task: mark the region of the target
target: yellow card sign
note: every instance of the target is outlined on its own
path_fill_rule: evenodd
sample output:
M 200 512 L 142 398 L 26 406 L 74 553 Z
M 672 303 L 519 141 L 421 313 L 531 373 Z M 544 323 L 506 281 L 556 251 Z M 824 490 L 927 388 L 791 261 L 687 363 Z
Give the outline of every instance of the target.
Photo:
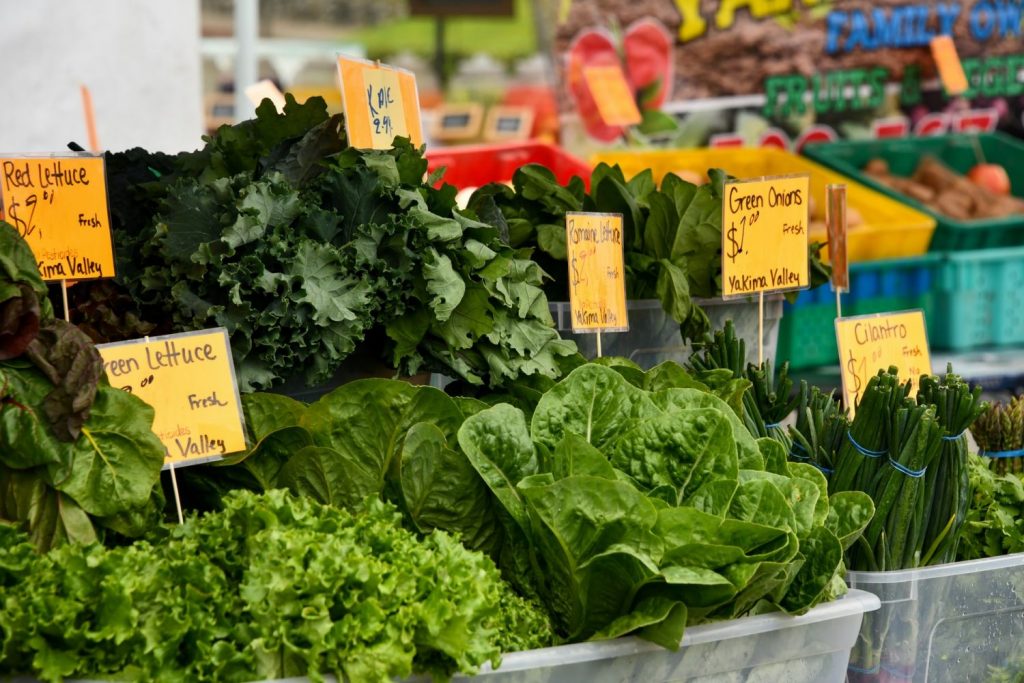
M 913 392 L 917 390 L 916 383 L 922 374 L 931 373 L 930 357 L 923 311 L 916 310 L 902 312 L 859 316 L 836 319 L 835 324 L 840 361 L 844 400 L 845 405 L 850 408 L 852 414 L 870 378 L 880 370 L 893 366 L 898 367 L 901 380 L 914 380 Z
M 342 98 L 348 142 L 352 147 L 362 149 L 390 149 L 396 136 L 410 138 L 413 144 L 419 147 L 423 142 L 418 95 L 415 77 L 411 72 L 371 62 L 339 56 L 338 63 L 341 82 Z
M 930 46 L 940 79 L 947 93 L 954 96 L 962 94 L 970 87 L 954 42 L 950 35 L 941 35 L 931 39 Z
M 623 239 L 623 220 L 621 214 L 594 213 L 566 213 L 567 262 L 569 267 L 570 302 L 573 331 L 577 333 L 596 332 L 627 331 L 628 327 L 624 274 Z
M 637 106 L 622 68 L 618 65 L 603 65 L 599 66 L 585 67 L 583 75 L 589 89 L 593 96 L 602 120 L 609 126 L 627 126 L 639 124 L 642 120 L 642 116 Z
M 101 345 L 97 347 L 102 357 L 104 368 L 111 385 L 132 393 L 151 405 L 155 411 L 153 430 L 168 449 L 164 465 L 196 464 L 246 449 L 242 414 L 227 333 L 223 327 L 209 330 Z
M 809 175 L 798 175 L 747 181 L 730 181 L 724 187 L 722 225 L 722 285 L 724 298 L 766 291 L 779 291 L 799 289 L 809 287 L 808 244 Z
M 0 157 L 0 192 L 5 220 L 17 229 L 33 251 L 43 278 L 49 281 L 107 278 L 116 275 L 108 209 L 104 157 L 83 155 L 63 157 Z

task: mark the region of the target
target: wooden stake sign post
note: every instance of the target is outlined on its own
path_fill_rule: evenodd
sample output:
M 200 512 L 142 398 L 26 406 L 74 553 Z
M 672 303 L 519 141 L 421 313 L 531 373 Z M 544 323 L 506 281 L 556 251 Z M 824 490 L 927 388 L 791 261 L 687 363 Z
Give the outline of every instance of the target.
M 354 148 L 382 150 L 392 148 L 395 137 L 408 137 L 416 147 L 423 145 L 423 137 L 418 95 L 415 75 L 408 71 L 373 62 L 342 56 L 338 56 L 338 63 L 346 130 L 349 145 Z
M 155 412 L 153 430 L 167 450 L 164 468 L 169 469 L 176 498 L 178 498 L 174 468 L 212 461 L 246 449 L 244 423 L 227 332 L 223 327 L 207 330 L 98 345 L 106 374 L 112 386 L 131 392 L 153 407 Z M 180 498 L 177 511 L 181 519 Z
M 808 244 L 809 202 L 809 176 L 805 174 L 741 181 L 730 181 L 724 184 L 722 222 L 722 278 L 723 298 L 759 295 L 758 362 L 763 363 L 764 293 L 803 289 L 809 286 Z
M 868 381 L 878 370 L 894 366 L 898 368 L 900 380 L 913 380 L 912 396 L 917 390 L 916 383 L 922 374 L 931 372 L 930 355 L 923 312 L 919 310 L 850 317 L 836 320 L 835 325 L 839 354 L 844 403 L 853 415 Z
M 5 218 L 27 242 L 38 262 L 40 273 L 45 281 L 60 281 L 64 303 L 64 317 L 68 320 L 67 281 L 114 277 L 115 269 L 109 214 L 104 160 L 102 156 L 81 153 L 81 155 L 33 157 L 0 156 L 0 197 Z
M 625 288 L 623 244 L 623 218 L 621 214 L 599 213 L 566 213 L 566 228 L 567 262 L 569 267 L 570 301 L 573 333 L 596 333 L 597 357 L 602 355 L 601 332 L 621 332 L 629 330 Z
M 847 250 L 846 184 L 829 184 L 826 188 L 826 221 L 828 234 L 829 258 L 832 270 L 831 283 L 836 296 L 837 317 L 842 317 L 841 308 L 841 293 L 849 291 L 849 268 Z

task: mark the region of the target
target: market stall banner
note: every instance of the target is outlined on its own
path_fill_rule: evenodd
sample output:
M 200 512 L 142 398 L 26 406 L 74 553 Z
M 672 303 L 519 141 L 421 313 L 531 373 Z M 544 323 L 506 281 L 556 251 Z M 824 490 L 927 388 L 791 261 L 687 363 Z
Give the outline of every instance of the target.
M 227 331 L 223 327 L 206 330 L 97 345 L 103 360 L 104 369 L 111 385 L 136 395 L 154 408 L 153 430 L 167 449 L 165 466 L 193 465 L 218 459 L 227 454 L 243 451 L 246 447 L 243 417 Z
M 0 157 L 0 197 L 3 209 L 2 216 L 13 226 L 32 249 L 43 279 L 48 281 L 93 279 L 115 277 L 115 267 L 109 215 L 104 157 L 91 155 Z
M 892 136 L 999 129 L 1019 135 L 1024 131 L 1024 30 L 1024 4 L 1019 0 L 967 0 L 957 3 L 896 0 L 837 0 L 830 2 L 808 0 L 572 0 L 557 31 L 562 70 L 568 87 L 580 37 L 641 21 L 661 23 L 673 37 L 670 77 L 670 99 L 662 108 L 682 119 L 680 139 L 684 146 L 764 144 L 797 148 L 808 142 L 847 137 Z M 949 96 L 940 84 L 930 42 L 938 36 L 952 36 L 968 82 L 962 97 Z M 567 110 L 575 108 L 567 89 L 561 105 Z

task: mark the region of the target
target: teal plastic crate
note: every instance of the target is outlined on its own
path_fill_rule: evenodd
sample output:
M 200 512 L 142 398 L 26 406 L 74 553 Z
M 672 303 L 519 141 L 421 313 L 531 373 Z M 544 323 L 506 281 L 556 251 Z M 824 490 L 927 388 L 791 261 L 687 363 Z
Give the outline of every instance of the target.
M 1008 248 L 945 254 L 936 279 L 936 306 L 929 322 L 931 348 L 956 351 L 985 347 L 1024 345 L 1024 264 L 1024 247 Z
M 1002 165 L 1010 177 L 1012 194 L 1024 199 L 1024 142 L 1003 134 L 965 134 L 925 137 L 848 141 L 806 146 L 802 151 L 807 157 L 933 216 L 938 223 L 930 245 L 930 251 L 955 251 L 1024 245 L 1024 214 L 997 219 L 958 221 L 938 213 L 868 176 L 862 170 L 869 160 L 880 157 L 888 163 L 892 174 L 905 177 L 912 175 L 922 157 L 932 155 L 957 172 L 965 174 L 979 161 L 976 149 L 980 148 L 985 161 Z
M 849 316 L 920 308 L 924 310 L 930 338 L 935 325 L 936 281 L 943 259 L 942 254 L 928 254 L 911 258 L 855 263 L 850 266 L 851 291 L 842 296 L 843 314 Z M 793 370 L 838 364 L 838 354 L 834 324 L 836 314 L 835 295 L 829 286 L 801 292 L 794 304 L 785 304 L 780 326 L 776 358 L 777 363 L 788 360 Z

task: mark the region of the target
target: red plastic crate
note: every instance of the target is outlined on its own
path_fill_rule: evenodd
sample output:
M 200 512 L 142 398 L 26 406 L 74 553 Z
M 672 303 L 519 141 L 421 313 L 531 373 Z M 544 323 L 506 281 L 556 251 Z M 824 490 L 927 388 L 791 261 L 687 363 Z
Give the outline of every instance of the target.
M 565 185 L 575 176 L 580 176 L 589 189 L 591 167 L 583 161 L 554 145 L 537 142 L 516 142 L 488 145 L 472 145 L 436 148 L 427 151 L 428 171 L 432 172 L 441 167 L 447 167 L 442 181 L 461 189 L 478 187 L 494 182 L 509 182 L 517 168 L 530 163 L 540 164 L 551 170 L 560 184 Z

